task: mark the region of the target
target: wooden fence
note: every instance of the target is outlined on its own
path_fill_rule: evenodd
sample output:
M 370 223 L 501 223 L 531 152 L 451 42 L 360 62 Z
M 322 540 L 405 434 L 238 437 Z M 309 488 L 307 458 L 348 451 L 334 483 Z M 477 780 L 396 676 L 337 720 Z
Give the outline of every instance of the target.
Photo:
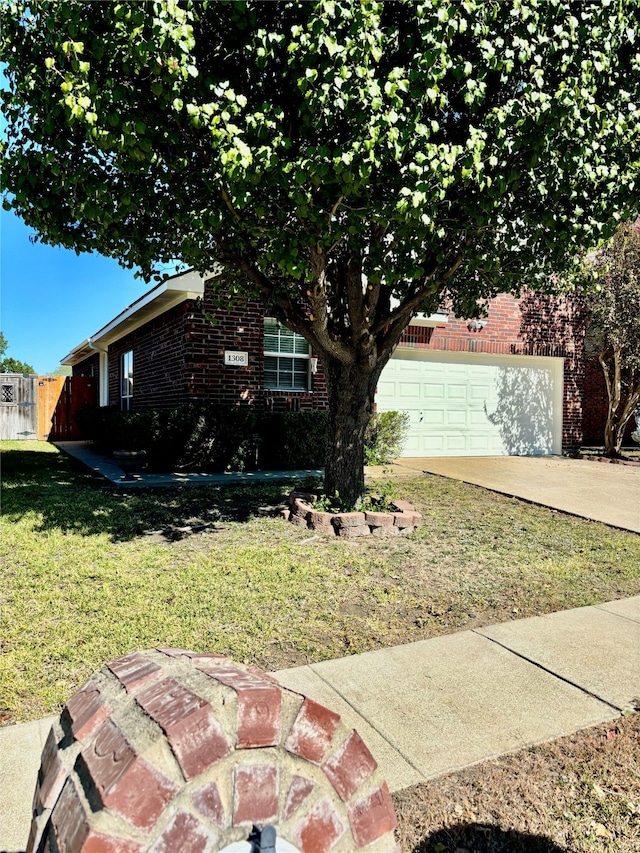
M 37 377 L 32 375 L 12 374 L 0 374 L 1 385 L 0 406 L 0 438 L 7 440 L 37 439 Z
M 75 412 L 85 404 L 97 405 L 97 379 L 92 377 L 67 377 L 2 374 L 2 395 L 0 403 L 0 438 L 4 440 L 80 440 L 84 437 L 74 418 Z

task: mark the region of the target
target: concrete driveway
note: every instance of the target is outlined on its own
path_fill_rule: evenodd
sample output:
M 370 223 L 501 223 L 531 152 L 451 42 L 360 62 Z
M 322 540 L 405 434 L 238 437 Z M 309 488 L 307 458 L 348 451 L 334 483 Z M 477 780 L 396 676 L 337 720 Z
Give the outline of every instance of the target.
M 501 493 L 640 534 L 640 467 L 600 463 L 554 456 L 538 457 L 500 457 L 403 458 L 395 461 L 396 470 L 420 471 L 456 479 Z

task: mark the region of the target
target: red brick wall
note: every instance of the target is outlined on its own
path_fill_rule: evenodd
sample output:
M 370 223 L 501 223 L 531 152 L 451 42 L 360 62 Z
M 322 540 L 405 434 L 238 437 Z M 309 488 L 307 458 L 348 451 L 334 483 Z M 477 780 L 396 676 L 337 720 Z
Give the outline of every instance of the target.
M 227 313 L 214 309 L 205 297 L 203 304 L 192 303 L 185 316 L 185 334 L 187 341 L 184 366 L 186 381 L 186 394 L 190 402 L 202 402 L 212 400 L 228 404 L 253 403 L 260 394 L 261 376 L 259 357 L 262 317 L 256 302 L 245 302 Z M 248 352 L 248 367 L 224 366 L 224 350 Z M 216 319 L 214 325 L 205 317 L 206 311 Z
M 99 353 L 96 353 L 78 364 L 73 366 L 72 371 L 72 376 L 94 377 L 99 378 Z
M 186 380 L 184 368 L 187 343 L 185 332 L 185 316 L 192 302 L 184 302 L 130 333 L 109 347 L 109 405 L 120 406 L 120 361 L 123 353 L 133 350 L 134 387 L 133 408 L 159 408 L 175 406 L 186 401 Z
M 320 366 L 317 374 L 313 376 L 311 392 L 279 391 L 265 390 L 263 386 L 264 356 L 263 322 L 265 311 L 261 303 L 256 301 L 242 302 L 227 311 L 215 308 L 207 294 L 201 306 L 193 304 L 186 316 L 186 332 L 189 342 L 185 367 L 187 378 L 187 393 L 190 400 L 212 400 L 228 404 L 248 403 L 260 408 L 306 410 L 326 408 L 327 401 L 324 379 Z M 224 350 L 248 352 L 248 367 L 228 366 L 224 364 Z M 214 319 L 213 326 L 206 315 Z
M 583 440 L 585 445 L 603 445 L 604 439 L 604 426 L 606 422 L 608 407 L 608 402 L 604 378 L 601 366 L 598 362 L 590 361 L 585 364 L 585 402 L 583 418 Z
M 457 318 L 451 312 L 447 323 L 433 328 L 410 326 L 401 341 L 401 345 L 448 351 L 569 357 L 577 354 L 582 355 L 584 333 L 579 309 L 568 299 L 528 293 L 518 300 L 507 294 L 498 295 L 491 303 L 485 327 L 476 331 L 470 328 L 470 321 Z
M 188 300 L 132 332 L 109 347 L 109 400 L 111 405 L 119 405 L 120 360 L 123 353 L 132 350 L 134 354 L 134 409 L 163 408 L 189 403 L 216 402 L 227 404 L 249 404 L 262 408 L 305 410 L 327 408 L 326 390 L 321 365 L 312 380 L 312 390 L 308 393 L 288 391 L 266 391 L 263 387 L 263 325 L 264 309 L 258 301 L 245 301 L 226 311 L 215 308 L 210 297 L 206 294 L 202 301 Z M 224 350 L 247 352 L 249 364 L 245 367 L 224 365 Z
M 558 297 L 527 293 L 520 300 L 518 307 L 521 315 L 520 342 L 514 345 L 514 353 L 548 356 L 559 356 L 564 358 L 563 447 L 569 449 L 579 446 L 583 440 L 584 386 L 584 321 L 582 309 L 579 303 L 569 297 Z

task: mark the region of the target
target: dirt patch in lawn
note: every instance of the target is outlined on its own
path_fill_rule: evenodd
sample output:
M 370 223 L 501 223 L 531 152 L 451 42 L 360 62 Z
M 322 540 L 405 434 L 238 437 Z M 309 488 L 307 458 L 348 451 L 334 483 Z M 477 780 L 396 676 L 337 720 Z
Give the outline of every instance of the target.
M 634 714 L 537 747 L 502 757 L 397 793 L 393 796 L 399 823 L 397 836 L 405 853 L 582 853 L 636 853 L 640 848 L 640 714 Z

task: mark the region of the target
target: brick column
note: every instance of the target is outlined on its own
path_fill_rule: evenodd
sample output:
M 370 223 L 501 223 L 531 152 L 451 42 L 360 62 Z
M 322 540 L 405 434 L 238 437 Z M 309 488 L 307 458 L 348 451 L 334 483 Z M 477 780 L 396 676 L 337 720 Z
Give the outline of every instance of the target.
M 46 741 L 33 804 L 34 817 L 26 853 L 209 853 L 247 839 L 253 826 L 275 825 L 278 836 L 303 853 L 346 853 L 364 848 L 371 853 L 399 852 L 393 833 L 396 822 L 390 795 L 376 762 L 359 735 L 342 724 L 340 716 L 309 699 L 283 688 L 267 674 L 234 663 L 225 657 L 174 649 L 135 652 L 106 664 L 69 701 Z

